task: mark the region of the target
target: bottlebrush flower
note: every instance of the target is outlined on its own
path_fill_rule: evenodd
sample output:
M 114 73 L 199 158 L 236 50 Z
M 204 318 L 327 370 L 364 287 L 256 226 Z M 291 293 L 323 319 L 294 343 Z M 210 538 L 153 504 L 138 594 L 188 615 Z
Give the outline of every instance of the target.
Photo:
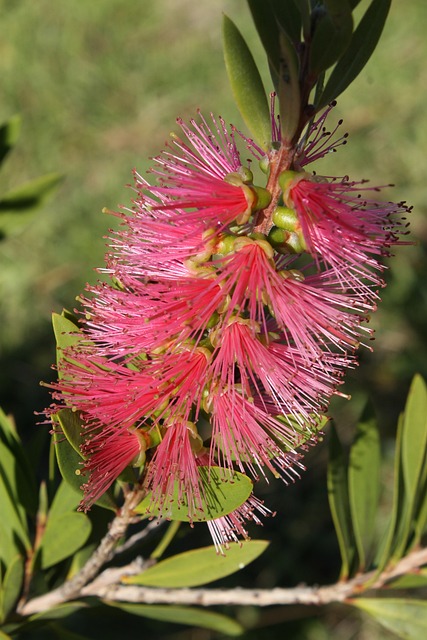
M 396 241 L 398 223 L 392 221 L 406 210 L 405 205 L 382 204 L 358 196 L 366 190 L 365 183 L 320 179 L 301 169 L 338 145 L 324 126 L 326 115 L 320 117 L 308 134 L 309 143 L 297 146 L 286 165 L 277 169 L 280 128 L 272 111 L 272 150 L 261 162 L 272 165 L 264 186 L 255 186 L 251 171 L 241 161 L 233 130 L 230 134 L 221 118 L 186 124 L 179 120 L 183 137 L 174 136 L 164 152 L 155 158 L 151 172 L 155 185 L 135 173 L 135 199 L 132 207 L 118 213 L 122 225 L 112 236 L 104 270 L 111 282 L 89 287 L 83 299 L 83 335 L 77 345 L 64 350 L 49 416 L 65 406 L 78 412 L 82 419 L 84 496 L 80 507 L 87 510 L 128 466 L 135 466 L 138 484 L 149 493 L 153 512 L 169 517 L 174 501 L 188 510 L 189 520 L 201 520 L 205 488 L 199 475 L 199 466 L 221 466 L 231 479 L 235 468 L 256 478 L 270 474 L 293 482 L 302 468 L 300 451 L 315 440 L 331 396 L 337 393 L 346 369 L 355 365 L 354 351 L 372 334 L 363 324 L 376 307 L 383 268 L 380 259 Z M 218 548 L 239 536 L 247 537 L 245 519 L 259 521 L 259 515 L 269 511 L 253 496 L 237 510 L 208 524 Z M 245 138 L 252 157 L 261 159 L 262 150 Z

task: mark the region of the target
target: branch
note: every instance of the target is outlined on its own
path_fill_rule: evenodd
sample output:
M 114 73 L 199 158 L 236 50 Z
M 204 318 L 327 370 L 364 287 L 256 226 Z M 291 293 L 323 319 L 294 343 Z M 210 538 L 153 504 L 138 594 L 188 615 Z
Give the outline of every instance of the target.
M 427 563 L 427 547 L 411 552 L 393 567 L 377 575 L 376 570 L 361 574 L 348 581 L 320 587 L 299 586 L 287 589 L 278 588 L 270 590 L 262 589 L 244 589 L 240 588 L 230 589 L 171 589 L 134 586 L 124 586 L 118 583 L 124 575 L 137 575 L 145 565 L 138 560 L 125 567 L 106 570 L 93 582 L 81 588 L 77 596 L 82 597 L 95 596 L 106 600 L 136 603 L 212 606 L 217 605 L 250 605 L 261 606 L 302 604 L 319 606 L 337 602 L 344 602 L 350 598 L 358 596 L 365 590 L 381 588 L 389 581 L 401 575 L 416 571 Z M 43 611 L 53 606 L 49 599 L 51 593 L 28 602 L 20 611 L 21 615 Z
M 124 504 L 112 522 L 108 531 L 91 557 L 79 572 L 71 579 L 67 581 L 60 587 L 42 596 L 33 599 L 19 607 L 17 612 L 21 615 L 30 615 L 42 611 L 46 611 L 60 604 L 80 597 L 83 589 L 98 573 L 102 566 L 113 558 L 116 546 L 125 534 L 128 527 L 134 519 L 134 508 L 141 500 L 141 490 L 135 490 L 128 493 L 125 498 Z

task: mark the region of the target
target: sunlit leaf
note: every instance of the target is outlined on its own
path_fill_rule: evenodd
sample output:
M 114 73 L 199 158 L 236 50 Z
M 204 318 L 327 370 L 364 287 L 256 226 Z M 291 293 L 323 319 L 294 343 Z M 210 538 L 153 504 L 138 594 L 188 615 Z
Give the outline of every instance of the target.
M 232 544 L 224 556 L 218 554 L 214 546 L 206 547 L 185 552 L 162 561 L 138 575 L 123 578 L 124 583 L 173 588 L 192 587 L 206 584 L 232 574 L 242 569 L 256 559 L 267 547 L 270 542 L 261 540 L 246 541 L 242 545 Z
M 83 546 L 89 537 L 91 530 L 91 524 L 89 519 L 85 514 L 74 512 L 60 514 L 58 517 L 48 518 L 46 529 L 42 539 L 40 550 L 41 556 L 41 566 L 45 569 L 54 565 L 66 558 L 71 556 Z
M 11 117 L 8 121 L 0 126 L 0 165 L 10 151 L 15 145 L 19 136 L 21 124 L 21 119 L 19 115 L 14 115 L 16 116 Z
M 189 607 L 183 607 L 171 605 L 156 605 L 130 604 L 105 601 L 107 605 L 118 608 L 127 613 L 162 621 L 175 623 L 210 629 L 229 636 L 237 636 L 243 633 L 244 629 L 238 622 L 221 614 L 206 610 Z
M 16 556 L 14 560 L 11 562 L 6 571 L 2 587 L 3 595 L 2 599 L 3 621 L 13 609 L 16 602 L 21 592 L 24 575 L 24 561 L 22 556 Z
M 81 456 L 80 449 L 84 440 L 82 436 L 82 423 L 78 413 L 68 408 L 59 410 L 55 415 L 58 420 L 62 430 L 68 441 L 78 454 Z
M 339 545 L 342 562 L 341 574 L 340 575 L 341 579 L 345 579 L 349 576 L 355 552 L 353 535 L 351 525 L 347 478 L 347 469 L 341 444 L 338 438 L 334 425 L 331 425 L 330 433 L 329 456 L 329 461 L 327 475 L 328 498 L 332 517 Z
M 236 26 L 228 17 L 224 15 L 223 26 L 223 43 L 226 68 L 236 103 L 249 130 L 254 138 L 263 149 L 268 150 L 271 144 L 271 123 L 269 105 L 261 77 L 251 53 L 245 41 Z
M 351 600 L 350 604 L 364 611 L 370 615 L 386 628 L 405 640 L 420 640 L 427 637 L 427 602 L 423 600 L 391 598 L 358 598 Z
M 181 491 L 179 482 L 175 482 L 175 486 L 172 498 L 168 503 L 166 510 L 163 504 L 152 503 L 151 494 L 148 494 L 136 509 L 137 513 L 153 516 L 162 516 L 172 520 L 202 522 L 226 515 L 241 506 L 249 497 L 252 492 L 253 486 L 252 481 L 242 473 L 236 472 L 231 476 L 227 471 L 217 467 L 199 467 L 200 481 L 205 494 L 201 498 L 200 515 L 190 518 L 188 514 L 188 504 L 184 495 L 179 499 Z
M 353 34 L 347 49 L 334 67 L 317 106 L 318 110 L 323 108 L 342 93 L 353 81 L 359 74 L 368 61 L 375 49 L 382 32 L 391 4 L 391 0 L 373 0 Z
M 349 464 L 348 477 L 350 508 L 355 541 L 359 559 L 359 569 L 363 570 L 368 563 L 370 553 L 372 549 L 380 487 L 380 470 L 381 460 L 380 441 L 376 421 L 372 410 L 368 405 L 357 427 L 354 442 L 351 448 Z

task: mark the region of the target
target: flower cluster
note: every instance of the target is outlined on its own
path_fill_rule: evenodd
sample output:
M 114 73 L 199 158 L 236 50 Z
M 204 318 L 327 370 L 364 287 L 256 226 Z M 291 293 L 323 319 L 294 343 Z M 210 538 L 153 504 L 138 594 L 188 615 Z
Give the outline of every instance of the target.
M 372 336 L 364 324 L 376 306 L 384 268 L 381 259 L 397 241 L 405 205 L 379 202 L 372 197 L 379 189 L 345 179 L 331 179 L 307 172 L 307 165 L 345 142 L 345 135 L 337 142 L 325 128 L 325 114 L 311 126 L 305 143 L 284 154 L 277 121 L 272 115 L 272 150 L 266 155 L 245 137 L 246 148 L 265 170 L 265 186 L 254 185 L 253 173 L 238 151 L 236 131 L 227 129 L 222 119 L 192 121 L 189 125 L 179 120 L 182 137 L 174 135 L 163 153 L 153 160 L 152 185 L 136 172 L 134 208 L 120 212 L 121 226 L 112 236 L 105 271 L 111 282 L 89 288 L 90 295 L 84 298 L 84 336 L 60 364 L 61 379 L 54 385 L 52 413 L 65 406 L 80 412 L 83 424 L 86 483 L 81 508 L 87 510 L 129 465 L 139 469 L 137 476 L 156 508 L 167 516 L 173 500 L 185 504 L 191 521 L 202 518 L 204 490 L 198 469 L 202 466 L 238 470 L 256 479 L 267 472 L 292 482 L 302 467 L 300 450 L 314 441 L 331 396 L 337 393 L 346 369 L 355 365 L 355 350 Z M 209 524 L 218 546 L 245 534 L 245 519 L 257 519 L 266 510 L 254 496 L 238 510 Z

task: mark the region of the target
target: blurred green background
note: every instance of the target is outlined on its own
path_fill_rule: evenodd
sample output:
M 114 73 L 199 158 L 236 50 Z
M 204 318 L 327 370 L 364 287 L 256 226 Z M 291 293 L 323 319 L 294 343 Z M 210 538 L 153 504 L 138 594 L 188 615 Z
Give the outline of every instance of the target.
M 155 2 L 127 0 L 36 0 L 0 0 L 0 123 L 19 112 L 23 120 L 22 135 L 1 176 L 1 193 L 41 174 L 59 170 L 66 178 L 50 202 L 0 245 L 0 302 L 1 336 L 0 404 L 15 415 L 20 430 L 29 433 L 38 427 L 34 412 L 49 404 L 48 394 L 38 383 L 53 376 L 50 367 L 56 356 L 50 321 L 50 312 L 75 307 L 75 296 L 99 277 L 93 269 L 102 265 L 107 233 L 115 221 L 100 210 L 130 204 L 131 192 L 125 187 L 135 166 L 142 173 L 149 167 L 149 157 L 159 153 L 178 115 L 189 119 L 198 108 L 218 114 L 244 129 L 231 97 L 221 52 L 221 11 L 225 12 L 238 23 L 263 67 L 267 90 L 271 90 L 263 56 L 243 0 L 159 0 Z M 374 353 L 361 352 L 361 365 L 349 376 L 345 389 L 354 400 L 334 402 L 333 410 L 343 439 L 350 440 L 352 423 L 368 392 L 377 408 L 388 452 L 398 414 L 415 370 L 427 377 L 427 254 L 426 184 L 427 180 L 427 39 L 427 4 L 422 0 L 394 0 L 382 40 L 363 73 L 341 98 L 333 118 L 343 117 L 351 142 L 337 153 L 322 161 L 322 172 L 369 179 L 374 184 L 396 184 L 385 196 L 394 200 L 405 200 L 414 205 L 411 227 L 415 246 L 397 248 L 380 309 L 372 323 L 377 330 Z M 282 486 L 265 489 L 269 502 L 280 514 L 258 536 L 272 537 L 274 548 L 263 566 L 246 575 L 249 584 L 290 586 L 299 581 L 327 583 L 337 577 L 338 557 L 326 504 L 325 485 L 326 447 L 322 445 L 309 455 L 308 470 L 301 483 L 287 490 Z M 370 623 L 345 622 L 341 614 L 329 614 L 325 623 L 309 619 L 295 626 L 282 626 L 282 613 L 263 612 L 255 624 L 270 624 L 265 636 L 251 634 L 246 637 L 286 637 L 322 640 L 329 637 L 361 640 L 392 637 Z M 149 625 L 151 637 L 208 639 L 216 637 L 208 632 L 187 632 Z M 186 544 L 197 544 L 191 534 Z

